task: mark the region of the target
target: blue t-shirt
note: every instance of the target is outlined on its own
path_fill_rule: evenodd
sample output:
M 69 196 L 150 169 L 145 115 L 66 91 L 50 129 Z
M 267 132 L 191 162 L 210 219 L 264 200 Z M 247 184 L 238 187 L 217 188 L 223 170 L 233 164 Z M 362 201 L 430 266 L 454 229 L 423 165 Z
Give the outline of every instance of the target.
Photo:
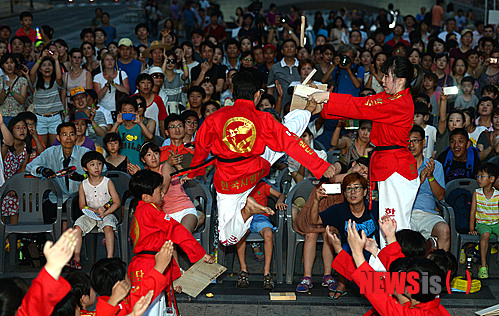
M 190 26 L 193 27 L 195 23 L 195 15 L 193 11 L 189 9 L 188 11 L 187 9 L 183 11 L 183 16 L 185 23 L 186 26 Z
M 328 225 L 337 228 L 340 234 L 341 244 L 348 244 L 347 235 L 347 224 L 350 219 L 356 222 L 357 231 L 364 230 L 368 238 L 374 238 L 379 243 L 378 237 L 379 229 L 377 222 L 379 217 L 379 204 L 377 201 L 373 201 L 371 211 L 369 211 L 367 203 L 363 215 L 359 218 L 352 214 L 349 203 L 345 202 L 333 205 L 325 210 L 319 213 L 324 227 Z
M 119 154 L 127 156 L 130 163 L 138 165 L 142 169 L 144 165 L 140 159 L 140 155 L 139 154 L 141 146 L 145 143 L 145 138 L 143 134 L 140 126 L 136 123 L 131 129 L 127 129 L 123 124 L 118 127 L 118 133 L 121 137 L 122 141 L 122 145 Z
M 116 28 L 110 24 L 109 25 L 105 27 L 106 26 L 100 25 L 99 27 L 105 30 L 106 34 L 106 38 L 105 45 L 107 46 L 108 44 L 116 39 L 117 33 Z
M 332 74 L 332 80 L 335 81 L 336 79 L 336 74 L 339 69 L 338 82 L 335 82 L 335 88 L 334 92 L 344 94 L 348 94 L 354 97 L 358 97 L 361 88 L 356 88 L 349 76 L 347 70 L 337 67 Z M 355 76 L 363 81 L 365 72 L 364 66 L 360 66 L 352 65 L 351 69 Z
M 142 63 L 136 59 L 132 59 L 130 63 L 126 64 L 123 64 L 118 58 L 118 65 L 119 69 L 125 71 L 128 77 L 129 84 L 130 90 L 130 95 L 134 94 L 136 90 L 136 83 L 135 81 L 137 77 L 140 73 L 141 71 Z
M 431 190 L 430 184 L 427 178 L 420 186 L 414 204 L 413 209 L 421 210 L 429 213 L 438 214 L 438 213 L 435 209 L 436 204 L 434 195 Z M 445 179 L 442 165 L 439 161 L 435 161 L 435 167 L 433 175 L 438 184 L 445 188 Z M 421 175 L 421 173 L 425 168 L 429 160 L 430 159 L 424 158 L 423 164 L 418 169 L 418 175 Z

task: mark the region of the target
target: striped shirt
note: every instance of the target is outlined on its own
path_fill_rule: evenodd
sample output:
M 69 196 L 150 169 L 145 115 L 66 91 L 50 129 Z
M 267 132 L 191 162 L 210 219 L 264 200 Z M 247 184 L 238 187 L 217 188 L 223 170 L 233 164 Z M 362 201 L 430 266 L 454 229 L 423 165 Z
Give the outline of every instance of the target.
M 476 222 L 481 224 L 492 225 L 499 223 L 499 191 L 495 189 L 491 198 L 488 200 L 483 192 L 483 188 L 479 188 L 475 190 L 476 194 L 476 201 L 477 205 L 476 216 Z
M 50 83 L 45 81 L 45 89 L 36 89 L 34 96 L 34 112 L 37 114 L 43 114 L 50 113 L 59 112 L 63 110 L 63 106 L 60 95 L 59 90 L 63 90 L 63 87 L 58 85 L 55 81 L 51 88 L 49 88 Z

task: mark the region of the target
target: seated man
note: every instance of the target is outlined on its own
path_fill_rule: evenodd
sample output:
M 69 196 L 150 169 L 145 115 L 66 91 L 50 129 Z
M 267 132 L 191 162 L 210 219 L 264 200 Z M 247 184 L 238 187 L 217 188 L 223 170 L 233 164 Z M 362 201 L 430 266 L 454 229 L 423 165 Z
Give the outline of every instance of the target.
M 457 128 L 450 132 L 449 138 L 450 146 L 443 151 L 438 157 L 437 160 L 442 164 L 445 177 L 445 183 L 456 179 L 465 178 L 470 178 L 474 179 L 477 173 L 477 170 L 480 164 L 480 159 L 478 151 L 475 147 L 471 147 L 471 144 L 468 133 L 464 128 Z
M 57 171 L 70 166 L 76 166 L 76 172 L 68 177 L 55 178 L 55 181 L 60 185 L 63 195 L 63 202 L 66 202 L 70 195 L 77 193 L 80 182 L 84 179 L 82 175 L 85 174 L 80 162 L 83 155 L 90 150 L 87 148 L 75 145 L 76 139 L 76 126 L 71 122 L 59 124 L 57 127 L 57 139 L 62 145 L 49 147 L 31 162 L 26 167 L 26 171 L 37 177 L 42 177 L 47 178 L 53 176 Z M 49 223 L 54 221 L 56 216 L 56 207 L 57 199 L 54 193 L 51 192 L 47 201 L 43 204 L 44 222 Z M 108 169 L 104 166 L 104 171 Z M 63 230 L 65 230 L 64 224 L 63 222 Z
M 193 143 L 184 144 L 184 138 L 186 134 L 185 121 L 186 119 L 177 114 L 170 114 L 165 120 L 165 134 L 169 136 L 170 142 L 168 145 L 163 144 L 161 148 L 160 159 L 161 163 L 166 161 L 173 167 L 178 170 L 189 167 L 194 153 L 194 147 Z
M 441 201 L 445 195 L 445 185 L 443 169 L 441 163 L 432 159 L 424 158 L 423 151 L 426 142 L 424 129 L 420 126 L 415 125 L 411 130 L 409 136 L 409 149 L 416 160 L 421 183 L 413 208 L 411 218 L 411 229 L 419 232 L 427 239 L 435 237 L 439 248 L 448 251 L 450 247 L 450 229 L 448 225 L 435 209 L 435 198 Z

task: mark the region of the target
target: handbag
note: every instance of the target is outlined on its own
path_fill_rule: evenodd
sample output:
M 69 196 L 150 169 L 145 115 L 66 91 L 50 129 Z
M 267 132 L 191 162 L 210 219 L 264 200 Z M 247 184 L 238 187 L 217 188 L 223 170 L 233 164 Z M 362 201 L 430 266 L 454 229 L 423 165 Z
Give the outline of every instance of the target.
M 119 104 L 120 106 L 122 102 L 122 101 L 129 96 L 127 93 L 120 91 L 119 90 L 115 88 L 115 105 L 117 109 Z M 119 68 L 118 70 L 119 78 L 119 85 L 121 86 L 123 85 L 122 72 Z

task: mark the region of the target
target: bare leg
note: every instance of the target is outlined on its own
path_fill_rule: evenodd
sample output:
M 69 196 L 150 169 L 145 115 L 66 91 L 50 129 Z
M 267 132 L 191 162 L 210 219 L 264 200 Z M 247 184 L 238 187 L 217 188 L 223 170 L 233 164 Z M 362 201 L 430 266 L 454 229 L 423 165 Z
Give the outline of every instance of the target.
M 76 236 L 76 246 L 74 252 L 74 258 L 78 263 L 81 261 L 81 257 L 82 239 L 82 229 L 78 226 L 74 226 L 75 230 L 78 232 Z
M 262 214 L 266 213 L 270 215 L 274 215 L 274 211 L 271 208 L 262 206 L 263 205 L 258 204 L 254 198 L 248 196 L 247 201 L 245 206 L 241 211 L 242 217 L 245 222 L 252 216 L 256 214 Z
M 322 252 L 323 261 L 324 269 L 324 275 L 331 275 L 332 269 L 332 264 L 334 256 L 333 255 L 333 249 L 329 239 L 326 233 L 323 233 L 323 238 L 324 240 Z
M 490 237 L 490 233 L 485 233 L 481 235 L 480 241 L 480 245 L 481 263 L 481 267 L 487 267 L 486 258 L 488 250 L 488 245 Z
M 304 269 L 304 277 L 312 277 L 312 271 L 316 255 L 316 245 L 319 234 L 317 233 L 307 233 L 309 234 L 305 234 L 305 240 L 303 249 Z
M 113 228 L 110 226 L 105 226 L 103 229 L 105 235 L 106 241 L 107 258 L 113 258 L 114 254 L 114 235 Z
M 14 214 L 16 215 L 11 215 L 9 218 L 11 226 L 12 225 L 16 225 L 18 224 L 19 214 L 19 213 Z
M 338 281 L 338 285 L 336 289 L 336 291 L 343 291 L 343 293 L 346 289 L 346 278 L 340 275 L 339 274 Z M 335 298 L 339 298 L 341 294 L 342 293 L 336 292 L 334 294 L 334 296 L 330 294 L 334 293 L 332 292 L 331 291 L 329 295 L 334 297 Z
M 436 224 L 435 225 L 432 230 L 431 236 L 437 237 L 438 248 L 447 251 L 450 249 L 450 229 L 447 223 L 445 222 L 440 222 Z
M 248 270 L 245 258 L 246 246 L 246 236 L 248 235 L 246 235 L 236 244 L 237 254 L 240 263 L 241 269 L 241 271 L 245 271 L 247 272 Z
M 260 232 L 260 233 L 264 239 L 264 245 L 265 263 L 264 267 L 263 274 L 264 275 L 270 274 L 271 264 L 273 249 L 273 230 L 268 227 L 264 227 Z
M 192 233 L 196 229 L 197 223 L 198 221 L 196 216 L 192 214 L 187 214 L 189 215 L 185 215 L 181 220 L 181 224 L 188 230 Z
M 198 216 L 199 216 L 197 221 L 197 225 L 195 230 L 202 226 L 205 222 L 206 218 L 205 214 L 201 212 L 198 212 Z

